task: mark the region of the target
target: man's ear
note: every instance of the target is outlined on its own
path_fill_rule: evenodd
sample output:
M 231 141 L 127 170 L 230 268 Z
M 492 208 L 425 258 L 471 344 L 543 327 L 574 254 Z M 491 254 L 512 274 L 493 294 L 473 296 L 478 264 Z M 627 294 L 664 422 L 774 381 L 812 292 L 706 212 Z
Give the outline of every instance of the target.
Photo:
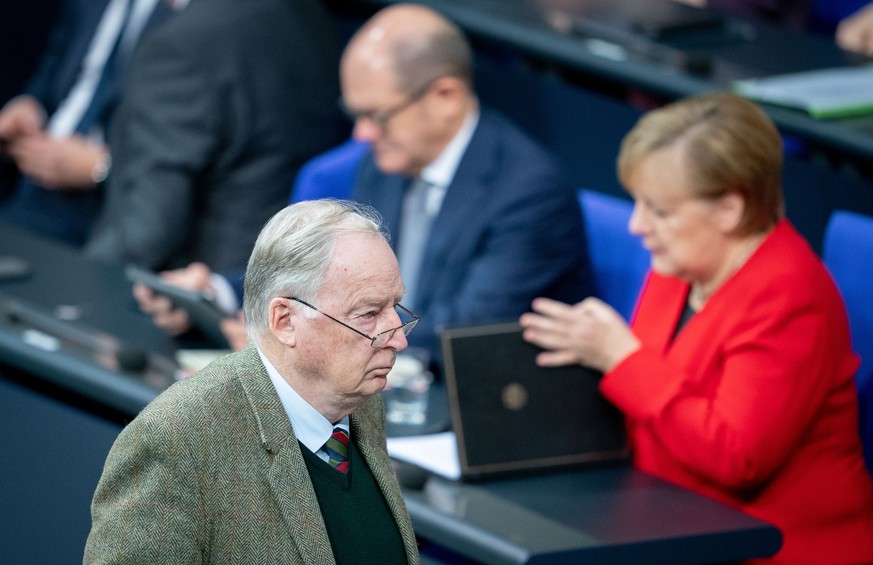
M 296 346 L 296 331 L 295 333 L 297 314 L 295 308 L 293 308 L 289 299 L 278 297 L 270 301 L 268 308 L 268 324 L 270 331 L 278 341 L 290 347 Z
M 462 81 L 456 77 L 450 76 L 443 76 L 435 80 L 431 86 L 431 90 L 441 97 L 453 97 L 466 94 L 466 89 Z
M 456 120 L 466 115 L 467 108 L 466 104 L 468 97 L 468 92 L 466 86 L 460 79 L 450 76 L 446 76 L 436 79 L 431 87 L 431 94 L 438 103 L 430 108 L 432 108 L 444 115 L 447 119 Z

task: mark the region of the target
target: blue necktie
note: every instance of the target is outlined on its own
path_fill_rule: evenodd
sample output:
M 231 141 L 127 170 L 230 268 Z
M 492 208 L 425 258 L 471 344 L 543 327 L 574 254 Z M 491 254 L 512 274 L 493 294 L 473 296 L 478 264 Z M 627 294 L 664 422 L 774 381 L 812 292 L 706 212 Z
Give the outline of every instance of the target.
M 95 125 L 101 124 L 111 101 L 116 95 L 119 90 L 118 82 L 121 77 L 121 67 L 123 63 L 122 50 L 122 40 L 130 20 L 132 0 L 126 0 L 123 19 L 118 35 L 108 56 L 90 103 L 83 114 L 75 130 L 79 134 L 87 135 Z

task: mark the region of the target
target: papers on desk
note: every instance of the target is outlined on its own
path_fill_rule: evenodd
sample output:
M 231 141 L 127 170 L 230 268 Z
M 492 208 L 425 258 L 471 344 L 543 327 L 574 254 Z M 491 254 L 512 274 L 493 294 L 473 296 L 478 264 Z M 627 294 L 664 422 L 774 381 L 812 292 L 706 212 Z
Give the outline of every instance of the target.
M 873 66 L 867 66 L 827 69 L 780 75 L 765 78 L 734 81 L 733 87 L 736 93 L 758 101 L 800 109 L 805 111 L 815 118 L 834 118 L 873 113 Z
M 388 452 L 391 457 L 400 460 L 416 465 L 431 472 L 453 480 L 459 479 L 461 475 L 455 435 L 452 431 L 435 434 L 399 437 L 389 437 L 387 441 Z

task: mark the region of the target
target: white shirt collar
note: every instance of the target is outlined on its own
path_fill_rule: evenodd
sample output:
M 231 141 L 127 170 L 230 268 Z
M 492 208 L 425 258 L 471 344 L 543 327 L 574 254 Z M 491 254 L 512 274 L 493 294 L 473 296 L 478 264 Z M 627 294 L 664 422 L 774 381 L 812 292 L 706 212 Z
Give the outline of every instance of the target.
M 312 452 L 316 453 L 330 437 L 335 426 L 299 395 L 279 373 L 279 372 L 258 347 L 258 352 L 289 419 L 297 439 Z M 336 425 L 349 432 L 349 419 L 347 415 Z
M 450 185 L 474 132 L 479 120 L 479 112 L 478 108 L 470 112 L 466 117 L 459 130 L 437 158 L 422 170 L 421 178 L 431 184 L 444 190 Z

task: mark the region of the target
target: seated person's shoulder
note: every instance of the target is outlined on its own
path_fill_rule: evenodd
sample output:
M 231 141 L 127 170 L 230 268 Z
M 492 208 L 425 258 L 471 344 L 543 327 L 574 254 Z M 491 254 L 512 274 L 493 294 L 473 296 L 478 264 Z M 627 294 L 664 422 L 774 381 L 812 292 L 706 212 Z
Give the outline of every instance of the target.
M 554 182 L 566 183 L 564 172 L 552 154 L 540 143 L 514 122 L 494 111 L 483 111 L 481 119 L 483 126 L 489 130 L 500 145 L 499 166 L 507 172 L 553 177 Z

